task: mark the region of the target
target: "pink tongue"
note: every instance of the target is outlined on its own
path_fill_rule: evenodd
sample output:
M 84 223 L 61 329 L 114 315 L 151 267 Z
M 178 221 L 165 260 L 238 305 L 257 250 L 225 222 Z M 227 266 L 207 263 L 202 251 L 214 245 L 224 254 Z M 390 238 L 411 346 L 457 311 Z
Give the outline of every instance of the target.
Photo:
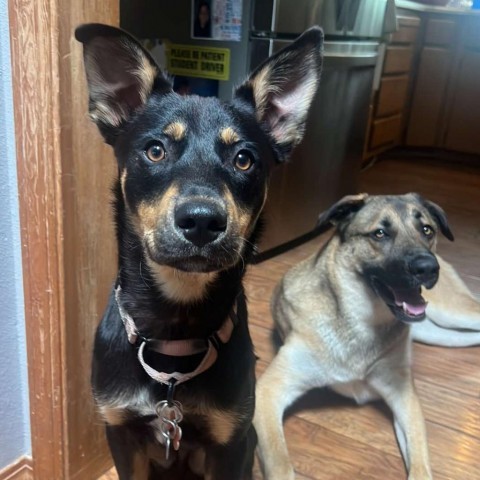
M 424 315 L 426 310 L 427 304 L 421 295 L 420 289 L 407 289 L 401 290 L 399 289 L 394 292 L 396 304 L 397 306 L 402 307 L 405 313 L 411 316 L 417 316 Z
M 403 302 L 402 305 L 405 312 L 416 316 L 424 314 L 426 309 L 427 305 L 426 303 L 418 305 L 412 305 L 405 302 Z

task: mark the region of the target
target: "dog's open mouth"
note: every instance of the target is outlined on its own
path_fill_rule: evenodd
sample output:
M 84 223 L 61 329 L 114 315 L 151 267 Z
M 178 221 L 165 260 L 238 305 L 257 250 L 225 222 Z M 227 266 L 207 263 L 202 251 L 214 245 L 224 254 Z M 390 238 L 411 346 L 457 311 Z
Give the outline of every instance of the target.
M 397 319 L 408 323 L 420 321 L 424 319 L 426 315 L 426 311 L 427 303 L 421 294 L 421 286 L 406 288 L 394 288 L 385 284 L 377 278 L 372 279 L 373 288 L 376 292 L 389 307 Z

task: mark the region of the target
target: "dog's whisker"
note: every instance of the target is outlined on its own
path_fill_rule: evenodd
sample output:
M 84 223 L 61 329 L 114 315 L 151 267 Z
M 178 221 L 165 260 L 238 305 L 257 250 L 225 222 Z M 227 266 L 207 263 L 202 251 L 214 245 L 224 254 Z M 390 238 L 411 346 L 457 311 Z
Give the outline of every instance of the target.
M 244 257 L 243 258 L 242 247 L 240 246 L 235 250 L 235 254 L 232 254 L 232 257 L 237 256 L 240 260 L 242 264 L 242 270 L 245 270 L 246 266 L 246 263 Z
M 228 256 L 226 258 L 227 262 L 229 260 L 234 263 L 235 263 L 236 257 L 236 253 L 238 252 L 233 252 L 227 249 L 224 245 L 220 245 L 223 251 L 224 250 Z
M 257 253 L 258 251 L 258 247 L 257 245 L 246 238 L 242 236 L 238 235 L 240 236 L 235 237 L 242 241 L 246 244 L 251 246 L 254 253 Z
M 233 263 L 236 263 L 237 257 L 241 261 L 242 265 L 242 270 L 245 270 L 246 266 L 246 263 L 244 258 L 242 254 L 242 250 L 241 246 L 234 250 L 235 251 L 231 251 L 227 250 L 222 244 L 222 248 L 229 256 L 229 257 Z

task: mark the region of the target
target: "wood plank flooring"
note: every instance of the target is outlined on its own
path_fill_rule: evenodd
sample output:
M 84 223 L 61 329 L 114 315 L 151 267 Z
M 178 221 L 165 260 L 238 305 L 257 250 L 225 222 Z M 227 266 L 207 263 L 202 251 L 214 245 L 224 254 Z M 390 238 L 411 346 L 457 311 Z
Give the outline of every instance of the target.
M 381 402 L 360 407 L 341 397 L 323 390 L 316 390 L 302 398 L 289 412 L 285 422 L 285 434 L 298 479 L 347 480 L 397 480 L 407 478 L 394 436 L 391 414 Z M 414 371 L 416 383 L 427 424 L 432 468 L 436 480 L 469 480 L 480 479 L 480 347 L 467 349 L 448 349 L 414 345 Z M 390 159 L 377 164 L 361 174 L 360 190 L 373 194 L 397 194 L 415 191 L 440 204 L 446 211 L 456 238 L 454 244 L 440 239 L 439 251 L 445 259 L 452 263 L 476 295 L 480 296 L 480 168 L 471 167 L 429 160 L 400 160 Z M 273 357 L 275 349 L 272 340 L 272 322 L 269 311 L 269 299 L 275 285 L 288 268 L 317 250 L 327 237 L 323 236 L 264 263 L 251 267 L 247 275 L 246 287 L 249 305 L 251 331 L 259 358 L 257 372 L 261 374 Z M 101 479 L 117 479 L 113 470 Z M 255 471 L 255 480 L 262 478 L 257 464 Z

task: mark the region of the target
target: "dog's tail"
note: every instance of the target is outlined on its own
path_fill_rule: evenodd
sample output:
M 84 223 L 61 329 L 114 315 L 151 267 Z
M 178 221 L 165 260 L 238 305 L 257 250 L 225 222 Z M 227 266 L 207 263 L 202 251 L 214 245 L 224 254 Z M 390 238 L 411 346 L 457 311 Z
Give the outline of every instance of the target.
M 437 256 L 440 266 L 440 275 L 439 280 L 434 288 L 423 293 L 428 303 L 427 312 L 427 319 L 412 326 L 412 338 L 416 341 L 433 345 L 452 347 L 464 347 L 476 345 L 480 345 L 480 302 L 471 292 L 450 264 Z

